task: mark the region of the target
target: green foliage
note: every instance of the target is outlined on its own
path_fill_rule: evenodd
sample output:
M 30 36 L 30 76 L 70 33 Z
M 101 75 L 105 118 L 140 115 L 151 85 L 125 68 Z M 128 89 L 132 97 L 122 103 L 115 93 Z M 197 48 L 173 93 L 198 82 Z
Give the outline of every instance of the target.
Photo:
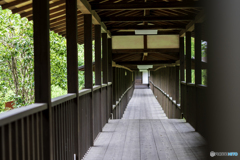
M 15 107 L 25 106 L 34 102 L 34 64 L 33 41 L 33 25 L 32 21 L 28 21 L 27 18 L 21 18 L 19 14 L 12 14 L 10 10 L 2 10 L 0 5 L 0 112 L 4 111 L 4 106 L 5 102 L 14 100 L 16 103 Z M 66 58 L 67 54 L 66 45 L 66 39 L 51 31 L 50 34 L 50 56 L 51 70 L 52 98 L 55 97 L 66 94 L 67 92 L 67 62 Z M 79 51 L 78 60 L 79 58 L 78 64 L 79 66 L 84 65 L 84 45 L 78 45 L 78 53 Z M 81 89 L 84 84 L 84 72 L 79 72 L 79 88 Z M 93 53 L 93 60 L 94 58 L 94 51 Z

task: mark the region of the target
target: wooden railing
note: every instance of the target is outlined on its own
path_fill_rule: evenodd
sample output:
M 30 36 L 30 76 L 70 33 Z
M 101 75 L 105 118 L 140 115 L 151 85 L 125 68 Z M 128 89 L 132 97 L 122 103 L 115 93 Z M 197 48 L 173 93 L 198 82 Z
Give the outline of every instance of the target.
M 206 132 L 204 129 L 206 124 L 205 120 L 206 120 L 205 116 L 206 112 L 206 102 L 207 86 L 203 85 L 198 85 L 190 83 L 187 83 L 183 81 L 181 83 L 181 107 L 184 118 L 200 133 L 202 134 L 200 135 L 206 136 Z
M 111 118 L 116 119 L 120 119 L 122 117 L 127 105 L 131 98 L 133 94 L 134 89 L 132 84 L 121 96 L 118 101 L 117 100 L 115 105 L 113 105 L 113 115 L 112 115 L 113 117 Z
M 168 94 L 162 90 L 162 89 L 157 86 L 151 81 L 148 82 L 150 82 L 150 86 L 152 90 L 158 101 L 162 107 L 164 111 L 168 118 L 181 118 L 181 108 L 180 104 L 177 104 L 175 99 L 174 101 L 173 98 L 168 95 L 170 94 Z
M 118 102 L 113 107 L 112 102 L 112 82 L 93 87 L 93 91 L 90 89 L 84 89 L 79 91 L 78 98 L 76 94 L 69 94 L 55 98 L 51 100 L 51 118 L 49 123 L 51 123 L 51 129 L 50 130 L 52 149 L 51 153 L 54 160 L 66 160 L 73 159 L 74 155 L 80 160 L 91 146 L 92 142 L 102 130 L 103 126 L 108 122 L 109 118 L 121 118 L 124 110 L 133 92 L 133 86 L 128 87 L 122 94 Z M 0 114 L 0 160 L 43 160 L 44 150 L 44 134 L 47 134 L 45 128 L 43 121 L 49 109 L 47 104 L 36 104 L 38 103 L 16 109 Z M 91 103 L 89 103 L 92 98 L 92 112 L 91 109 Z

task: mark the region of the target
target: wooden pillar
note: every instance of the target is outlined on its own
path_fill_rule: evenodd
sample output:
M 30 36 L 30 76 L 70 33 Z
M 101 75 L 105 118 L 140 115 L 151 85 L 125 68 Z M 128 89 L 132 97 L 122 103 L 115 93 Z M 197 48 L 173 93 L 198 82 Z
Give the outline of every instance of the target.
M 108 44 L 107 33 L 102 33 L 102 60 L 103 66 L 102 64 L 103 72 L 103 84 L 108 84 Z M 106 94 L 102 96 L 107 98 L 103 99 L 106 101 L 106 106 L 102 106 L 106 108 L 105 113 L 106 121 L 104 122 L 108 122 L 109 117 L 108 112 L 109 112 L 108 107 L 109 107 L 108 98 L 108 92 L 107 88 L 109 87 L 106 87 Z
M 112 88 L 113 93 L 112 91 L 113 99 L 112 98 L 113 101 L 113 105 L 116 104 L 116 98 L 117 84 L 117 80 L 116 76 L 117 68 L 115 67 L 111 68 L 113 69 L 113 79 L 112 84 L 113 90 Z
M 100 85 L 102 84 L 101 79 L 102 64 L 101 63 L 102 59 L 101 61 L 101 26 L 99 25 L 95 25 L 95 83 L 96 85 Z
M 102 55 L 103 53 L 102 57 L 102 61 L 103 65 L 102 64 L 103 72 L 103 83 L 106 84 L 108 83 L 108 46 L 107 33 L 102 33 Z
M 200 23 L 196 23 L 195 26 L 195 84 L 201 84 L 202 77 L 201 76 L 201 50 L 202 52 L 201 43 L 201 34 L 202 36 L 201 29 L 201 25 Z
M 108 82 L 112 82 L 113 79 L 112 74 L 113 76 L 112 71 L 112 39 L 110 38 L 108 38 Z
M 52 143 L 52 133 L 51 110 L 51 86 L 50 63 L 50 54 L 49 31 L 49 0 L 33 0 L 32 4 L 33 8 L 33 24 L 34 36 L 34 69 L 35 91 L 35 103 L 45 103 L 49 106 L 47 110 L 43 111 L 43 115 L 42 124 L 44 127 L 41 136 L 43 147 L 42 146 L 43 159 L 53 160 Z
M 185 67 L 184 60 L 184 37 L 180 37 L 180 77 L 181 75 L 180 81 L 185 81 L 184 78 L 184 71 Z
M 77 123 L 80 121 L 79 112 L 79 106 L 78 108 L 79 103 L 78 92 L 79 92 L 78 73 L 78 56 L 77 35 L 77 1 L 75 0 L 70 0 L 66 1 L 66 28 L 67 48 L 67 75 L 68 93 L 75 93 L 77 97 L 74 100 L 74 107 L 75 115 L 73 115 L 75 119 L 75 127 L 77 126 L 77 128 L 74 128 L 74 143 L 75 141 L 74 148 L 74 153 L 79 153 L 76 155 L 80 156 L 80 153 L 78 149 L 78 141 L 81 131 L 80 125 Z
M 176 70 L 175 73 L 175 85 L 176 83 L 175 87 L 175 91 L 176 103 L 179 104 L 179 82 L 180 84 L 179 79 L 179 68 L 177 65 L 175 69 Z
M 191 32 L 186 32 L 186 83 L 191 83 Z
M 84 14 L 84 56 L 85 74 L 85 89 L 93 89 L 93 81 L 92 64 L 92 15 L 90 14 Z M 92 100 L 92 95 L 91 93 L 89 104 L 90 108 L 89 109 L 89 115 L 87 115 L 91 117 L 87 117 L 90 119 L 89 131 L 90 129 L 90 145 L 93 146 L 93 113 L 92 109 L 93 105 Z

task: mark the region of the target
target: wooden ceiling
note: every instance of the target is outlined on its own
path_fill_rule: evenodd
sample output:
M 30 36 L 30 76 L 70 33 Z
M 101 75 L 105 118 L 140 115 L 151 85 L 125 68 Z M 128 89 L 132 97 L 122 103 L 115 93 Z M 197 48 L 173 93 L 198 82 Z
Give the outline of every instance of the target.
M 91 9 L 96 11 L 96 14 L 100 17 L 102 22 L 106 25 L 107 29 L 111 32 L 111 35 L 134 35 L 134 29 L 157 29 L 159 34 L 179 34 L 182 36 L 186 30 L 191 29 L 191 23 L 196 22 L 196 18 L 202 11 L 203 7 L 201 4 L 201 0 L 198 1 L 194 0 L 87 0 L 77 0 L 80 1 L 85 1 L 91 5 Z M 135 69 L 137 63 L 148 63 L 141 61 L 158 62 L 168 62 L 170 63 L 179 59 L 179 52 L 173 52 L 166 53 L 159 52 L 155 52 L 148 53 L 144 58 L 144 53 L 130 53 L 117 54 L 113 53 L 113 60 L 131 68 L 131 69 Z M 62 36 L 66 36 L 66 31 L 65 0 L 49 0 L 50 6 L 50 29 Z M 32 9 L 32 4 L 31 0 L 0 0 L 0 4 L 3 9 L 10 9 L 13 13 L 17 13 L 21 15 L 21 17 L 27 17 L 29 20 L 33 20 Z M 78 43 L 81 44 L 84 42 L 83 35 L 84 30 L 83 21 L 83 13 L 78 9 Z M 135 61 L 135 64 L 131 65 L 123 62 L 132 62 Z M 156 67 L 163 64 L 160 63 L 155 65 Z M 93 40 L 94 38 L 94 26 L 93 28 Z

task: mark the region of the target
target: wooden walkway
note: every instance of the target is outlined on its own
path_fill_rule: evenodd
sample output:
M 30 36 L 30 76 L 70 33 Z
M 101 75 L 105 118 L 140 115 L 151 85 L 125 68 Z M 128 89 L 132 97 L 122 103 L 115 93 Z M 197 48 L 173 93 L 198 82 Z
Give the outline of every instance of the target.
M 110 120 L 109 123 L 104 126 L 103 131 L 98 136 L 94 143 L 94 146 L 90 148 L 83 159 L 86 160 L 186 160 L 205 159 L 205 147 L 206 143 L 202 136 L 198 133 L 187 123 L 183 120 L 179 119 L 168 119 L 152 93 L 150 89 L 136 89 L 132 98 L 124 114 L 123 119 L 117 120 Z

